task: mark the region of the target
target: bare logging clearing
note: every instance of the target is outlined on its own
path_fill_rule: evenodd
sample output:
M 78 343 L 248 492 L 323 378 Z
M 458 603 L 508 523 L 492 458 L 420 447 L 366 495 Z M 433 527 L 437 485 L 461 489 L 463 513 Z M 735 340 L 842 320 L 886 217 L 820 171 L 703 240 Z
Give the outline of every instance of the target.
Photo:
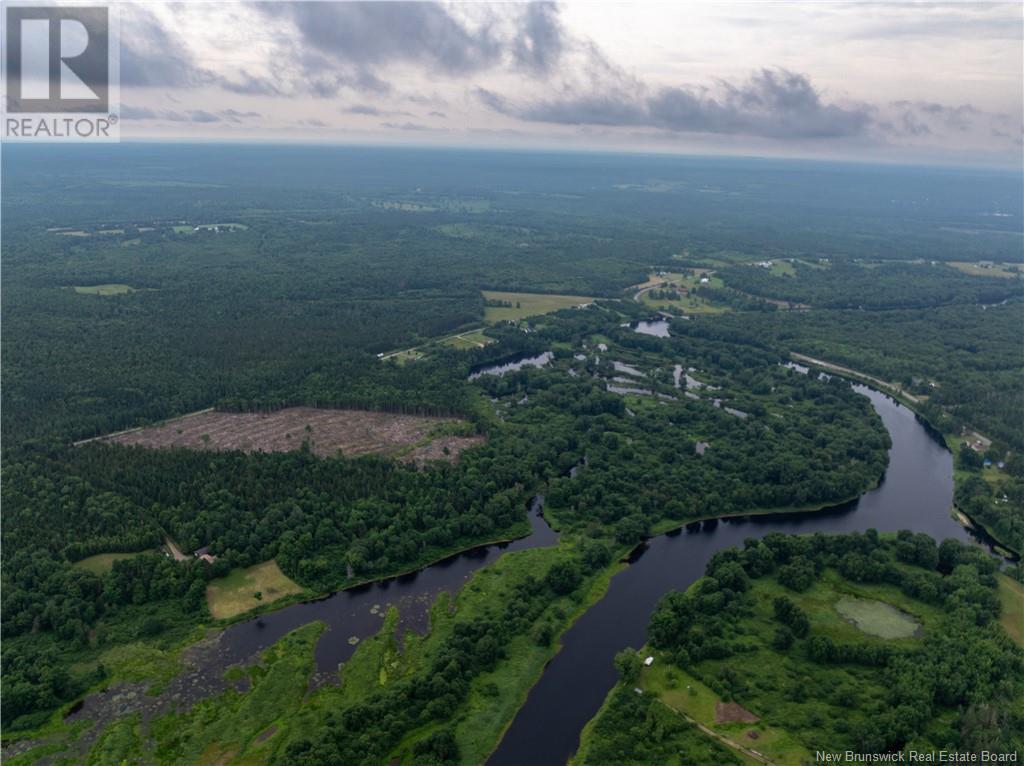
M 192 449 L 280 452 L 298 449 L 307 443 L 310 451 L 319 456 L 379 454 L 390 455 L 418 463 L 436 459 L 454 460 L 461 451 L 483 442 L 483 437 L 474 434 L 471 425 L 459 419 L 410 415 L 369 411 L 292 407 L 269 413 L 233 413 L 206 411 L 168 421 L 162 424 L 112 435 L 103 440 L 113 443 L 158 448 L 181 447 Z

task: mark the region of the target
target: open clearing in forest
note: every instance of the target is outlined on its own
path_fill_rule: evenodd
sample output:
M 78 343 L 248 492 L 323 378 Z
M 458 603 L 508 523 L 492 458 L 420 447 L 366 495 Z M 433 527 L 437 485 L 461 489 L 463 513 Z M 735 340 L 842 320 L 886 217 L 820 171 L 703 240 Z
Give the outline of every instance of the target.
M 172 226 L 172 230 L 176 233 L 192 233 L 196 231 L 243 231 L 249 228 L 247 225 L 235 222 L 228 222 L 226 223 L 219 223 L 192 225 L 176 225 Z
M 248 611 L 262 604 L 275 601 L 285 596 L 302 592 L 302 588 L 283 574 L 273 559 L 244 569 L 234 569 L 227 576 L 211 581 L 207 587 L 206 594 L 210 613 L 216 619 L 226 619 Z M 257 592 L 262 598 L 256 598 Z
M 89 294 L 105 296 L 131 293 L 136 290 L 129 285 L 112 283 L 110 284 L 103 284 L 88 286 L 72 286 L 75 292 L 81 294 Z
M 919 622 L 910 615 L 882 601 L 846 596 L 839 600 L 834 607 L 838 612 L 862 631 L 871 635 L 887 639 L 906 638 L 916 635 L 921 627 Z
M 80 560 L 74 563 L 74 567 L 83 571 L 98 575 L 102 575 L 111 570 L 115 561 L 132 558 L 140 554 L 137 553 L 101 553 Z
M 234 413 L 206 411 L 178 418 L 161 424 L 104 437 L 103 441 L 125 445 L 136 445 L 154 448 L 182 447 L 193 449 L 280 452 L 298 449 L 307 442 L 312 453 L 325 457 L 341 454 L 349 457 L 373 453 L 390 455 L 421 464 L 427 460 L 442 459 L 454 460 L 461 451 L 483 442 L 483 437 L 473 434 L 467 423 L 456 418 L 430 417 L 359 410 L 321 409 L 306 407 L 291 407 L 268 413 Z
M 998 584 L 998 593 L 1002 607 L 1000 622 L 1013 640 L 1020 646 L 1024 646 L 1024 585 L 1001 573 L 997 578 Z
M 713 690 L 685 671 L 658 658 L 652 667 L 643 668 L 639 685 L 648 693 L 654 693 L 661 702 L 693 722 L 705 733 L 737 749 L 746 756 L 751 757 L 749 747 L 762 755 L 751 759 L 757 762 L 767 761 L 784 766 L 795 766 L 806 763 L 810 754 L 795 737 L 783 729 L 770 724 L 736 703 L 725 703 Z
M 1001 278 L 1017 278 L 1022 272 L 1021 264 L 1011 263 L 999 264 L 986 262 L 982 263 L 964 262 L 949 262 L 950 266 L 964 273 L 975 276 Z
M 509 303 L 512 307 L 485 306 L 485 321 L 492 323 L 503 321 L 513 321 L 529 317 L 553 312 L 561 309 L 584 305 L 593 302 L 594 298 L 585 296 L 561 295 L 490 291 L 482 291 L 485 299 L 489 301 L 500 301 Z

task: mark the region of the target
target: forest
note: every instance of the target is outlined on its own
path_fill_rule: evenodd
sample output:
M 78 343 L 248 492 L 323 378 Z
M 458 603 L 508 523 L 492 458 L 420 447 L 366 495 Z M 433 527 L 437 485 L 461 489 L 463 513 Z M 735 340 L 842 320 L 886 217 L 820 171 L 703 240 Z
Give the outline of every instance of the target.
M 993 439 L 987 454 L 957 456 L 957 503 L 1009 544 L 1021 544 L 1020 459 L 1024 414 L 1019 395 L 1020 280 L 967 275 L 944 262 L 1019 258 L 1014 222 L 987 213 L 1019 203 L 1019 186 L 1005 173 L 841 167 L 820 163 L 378 150 L 130 145 L 117 150 L 19 147 L 4 151 L 2 593 L 4 745 L 21 737 L 78 736 L 60 717 L 88 693 L 157 675 L 164 681 L 205 630 L 222 628 L 207 609 L 209 583 L 242 568 L 273 561 L 307 598 L 408 570 L 478 544 L 523 536 L 529 498 L 544 493 L 546 518 L 563 535 L 559 546 L 499 560 L 500 585 L 481 572 L 452 615 L 438 608 L 399 673 L 384 658 L 398 655 L 383 632 L 357 651 L 348 680 L 310 701 L 304 695 L 313 630 L 291 634 L 248 675 L 255 694 L 206 700 L 192 712 L 161 718 L 152 729 L 161 763 L 191 762 L 206 751 L 206 724 L 242 730 L 288 721 L 270 749 L 279 763 L 378 763 L 397 751 L 409 764 L 468 762 L 487 753 L 573 619 L 598 598 L 621 557 L 645 537 L 702 517 L 812 509 L 849 500 L 877 484 L 886 467 L 889 438 L 871 404 L 842 381 L 801 375 L 782 366 L 796 350 L 891 380 L 917 399 L 917 409 L 947 435 L 975 429 Z M 297 405 L 459 416 L 486 441 L 458 458 L 417 467 L 379 456 L 318 458 L 302 447 L 287 453 L 150 450 L 85 440 L 207 408 L 252 414 Z M 647 727 L 650 749 L 624 753 L 622 736 L 587 757 L 642 762 L 669 751 L 714 759 L 726 752 L 646 699 L 616 693 L 610 703 L 629 727 L 596 725 L 595 732 Z M 635 332 L 636 321 L 656 318 L 632 296 L 652 270 L 713 268 L 726 286 L 696 289 L 723 313 L 671 319 L 669 338 Z M 597 297 L 591 306 L 508 323 L 486 322 L 484 290 Z M 91 753 L 130 762 L 149 747 L 124 720 Z M 258 718 L 245 701 L 274 697 L 275 672 L 288 677 L 291 691 L 279 719 Z M 776 562 L 803 579 L 835 567 L 832 548 L 792 565 Z M 549 351 L 551 362 L 498 375 L 471 373 Z M 966 564 L 933 575 L 964 584 L 983 564 L 962 551 Z M 880 179 L 916 203 L 895 211 L 874 193 Z M 792 276 L 778 276 L 751 264 L 763 258 L 797 259 Z M 439 339 L 470 330 L 483 340 L 459 351 Z M 133 554 L 95 572 L 82 564 L 96 554 Z M 988 597 L 967 586 L 941 608 Z M 160 549 L 169 537 L 189 555 L 175 562 Z M 947 702 L 935 696 L 913 702 L 932 712 Z M 201 547 L 217 558 L 211 565 L 190 555 Z M 996 689 L 973 676 L 971 693 Z M 771 301 L 807 303 L 806 314 Z M 834 198 L 818 195 L 821 183 L 834 184 Z M 840 650 L 818 641 L 819 658 Z M 416 346 L 416 355 L 380 358 Z
M 760 540 L 748 539 L 743 548 L 717 552 L 709 563 L 704 577 L 687 590 L 665 596 L 652 616 L 647 635 L 654 655 L 676 669 L 662 670 L 669 686 L 645 688 L 640 704 L 630 688 L 651 678 L 632 650 L 616 660 L 624 682 L 606 703 L 586 738 L 579 764 L 638 762 L 636 752 L 651 740 L 652 715 L 639 715 L 637 709 L 679 704 L 672 677 L 692 678 L 690 700 L 698 682 L 720 700 L 741 705 L 753 714 L 759 742 L 751 745 L 775 757 L 774 747 L 787 748 L 783 762 L 799 761 L 799 752 L 852 750 L 859 753 L 898 753 L 904 750 L 1014 753 L 1024 744 L 1024 651 L 1011 641 L 997 621 L 1001 608 L 996 593 L 996 563 L 976 549 L 948 539 L 938 545 L 929 536 L 907 532 L 883 537 L 871 530 L 867 534 L 788 536 L 773 533 Z M 836 619 L 835 612 L 854 593 L 864 603 L 873 597 L 910 610 L 923 627 L 904 638 L 878 638 L 870 622 L 852 624 Z M 675 726 L 654 728 L 654 741 L 686 728 L 674 712 Z M 745 727 L 717 726 L 728 736 L 737 737 Z M 702 755 L 688 762 L 714 764 L 715 755 Z
M 943 263 L 891 263 L 883 262 L 868 264 L 855 261 L 839 261 L 813 265 L 792 259 L 791 266 L 793 273 L 777 276 L 770 270 L 754 264 L 731 266 L 717 272 L 727 286 L 759 297 L 777 299 L 821 309 L 851 309 L 874 311 L 902 309 L 925 309 L 957 304 L 995 304 L 1024 295 L 1024 281 L 1018 278 L 987 277 L 967 274 Z
M 595 332 L 615 340 L 612 353 L 647 369 L 653 385 L 675 393 L 670 367 L 679 358 L 699 366 L 718 396 L 750 413 L 742 419 L 706 402 L 674 397 L 669 408 L 640 400 L 629 417 L 622 398 L 572 368 L 581 362 L 566 352 L 552 366 L 466 381 L 471 362 L 508 353 L 501 344 L 404 367 L 367 358 L 365 375 L 406 377 L 427 401 L 460 403 L 488 435 L 488 443 L 464 454 L 458 463 L 419 471 L 382 457 L 319 459 L 302 450 L 281 454 L 155 450 L 95 443 L 79 446 L 26 446 L 19 461 L 6 468 L 4 534 L 10 546 L 3 628 L 12 660 L 23 650 L 35 655 L 40 630 L 62 651 L 95 653 L 105 648 L 103 625 L 129 607 L 170 601 L 194 622 L 205 618 L 202 594 L 209 578 L 275 558 L 284 573 L 314 593 L 398 571 L 470 544 L 522 534 L 522 511 L 531 492 L 547 486 L 550 514 L 562 527 L 607 537 L 615 545 L 634 545 L 660 523 L 767 508 L 815 506 L 849 499 L 875 483 L 883 471 L 888 438 L 866 400 L 840 381 L 818 381 L 780 367 L 776 356 L 753 347 L 715 345 L 683 338 L 660 341 L 618 327 L 618 312 L 597 306 L 563 312 L 539 324 L 533 334 L 512 333 L 510 350 L 555 342 L 578 348 Z M 116 562 L 110 573 L 98 577 L 71 567 L 74 561 L 99 552 L 155 549 L 168 534 L 187 550 L 206 547 L 219 558 L 212 567 L 181 567 L 162 559 Z M 76 694 L 80 685 L 53 685 L 30 698 L 27 689 L 44 681 L 25 675 L 26 704 L 5 704 L 8 723 Z M 284 394 L 288 400 L 321 403 L 332 400 L 306 379 Z M 585 364 L 614 373 L 611 363 L 594 355 Z M 695 449 L 698 440 L 711 444 L 703 455 Z M 491 414 L 481 409 L 483 400 L 497 405 Z M 586 467 L 570 478 L 569 470 L 585 461 Z M 276 394 L 258 407 L 279 404 Z

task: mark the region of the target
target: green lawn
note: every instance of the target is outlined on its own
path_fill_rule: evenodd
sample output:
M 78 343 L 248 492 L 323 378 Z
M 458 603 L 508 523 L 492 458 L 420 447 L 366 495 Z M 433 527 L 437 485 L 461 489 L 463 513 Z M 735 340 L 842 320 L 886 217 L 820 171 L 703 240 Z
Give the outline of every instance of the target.
M 302 588 L 282 573 L 275 561 L 272 560 L 243 569 L 234 569 L 227 576 L 211 581 L 207 587 L 207 601 L 211 615 L 217 619 L 229 618 L 248 611 L 262 604 L 272 602 L 285 596 L 302 592 Z M 261 594 L 261 599 L 256 598 L 257 593 Z
M 97 575 L 101 575 L 111 570 L 114 562 L 118 560 L 129 559 L 139 554 L 136 553 L 104 553 L 91 556 L 74 563 L 74 567 Z
M 126 284 L 111 283 L 107 284 L 102 284 L 87 286 L 73 286 L 74 292 L 81 294 L 88 294 L 106 296 L 124 294 L 134 292 L 136 289 Z
M 592 297 L 582 296 L 490 291 L 483 291 L 484 299 L 509 302 L 512 308 L 489 306 L 485 308 L 485 321 L 492 323 L 519 319 L 553 312 L 562 309 L 586 304 L 594 301 Z

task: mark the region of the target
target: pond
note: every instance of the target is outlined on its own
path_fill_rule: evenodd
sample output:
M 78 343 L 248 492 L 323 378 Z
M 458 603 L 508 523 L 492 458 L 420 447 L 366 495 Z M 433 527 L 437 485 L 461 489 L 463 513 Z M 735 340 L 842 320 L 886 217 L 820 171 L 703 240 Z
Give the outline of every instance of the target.
M 487 365 L 472 370 L 469 376 L 469 380 L 473 380 L 485 375 L 503 375 L 508 372 L 518 370 L 527 366 L 542 367 L 548 364 L 554 357 L 551 352 L 545 352 L 539 355 L 521 358 L 504 363 Z
M 658 320 L 656 321 L 639 321 L 633 329 L 638 333 L 664 338 L 670 337 L 669 328 L 669 322 L 666 320 Z

